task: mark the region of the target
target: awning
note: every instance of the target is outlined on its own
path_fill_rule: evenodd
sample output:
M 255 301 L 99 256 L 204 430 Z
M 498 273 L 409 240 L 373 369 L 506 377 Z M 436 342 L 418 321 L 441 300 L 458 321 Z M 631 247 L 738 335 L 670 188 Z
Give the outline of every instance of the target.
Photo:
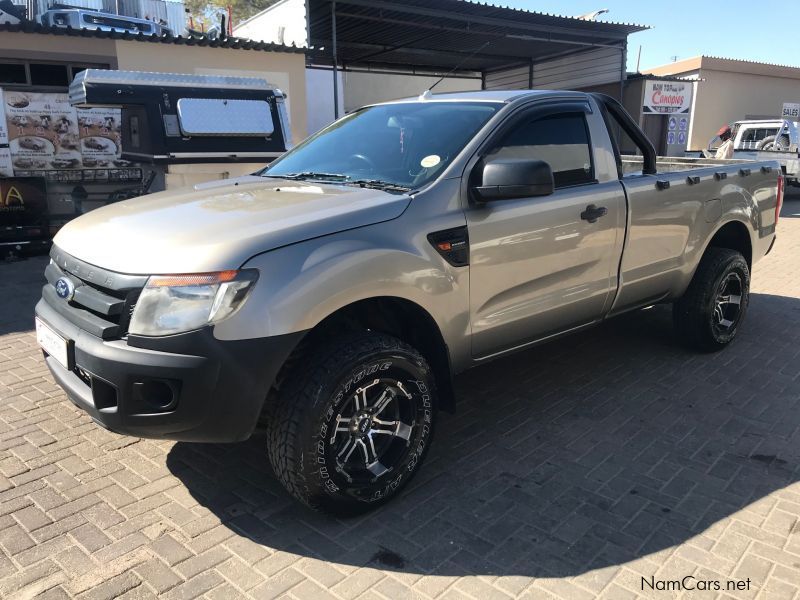
M 459 72 L 485 73 L 526 64 L 532 60 L 548 60 L 596 48 L 612 47 L 624 49 L 628 35 L 649 28 L 643 25 L 595 21 L 494 6 L 461 0 L 307 0 L 312 63 L 331 66 L 334 62 L 334 21 L 336 61 L 341 66 L 410 70 L 447 71 L 457 68 Z

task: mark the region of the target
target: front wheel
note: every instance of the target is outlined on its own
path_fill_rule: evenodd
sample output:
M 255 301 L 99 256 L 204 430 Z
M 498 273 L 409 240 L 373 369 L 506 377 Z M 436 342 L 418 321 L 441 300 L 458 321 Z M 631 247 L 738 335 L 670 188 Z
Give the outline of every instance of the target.
M 711 352 L 719 350 L 728 345 L 735 337 L 747 311 L 749 300 L 750 272 L 747 262 L 739 252 L 729 249 L 712 247 L 706 251 L 685 294 L 673 307 L 673 316 L 676 332 L 683 343 L 689 347 L 700 351 Z
M 275 473 L 292 496 L 312 508 L 339 515 L 357 514 L 378 506 L 396 495 L 418 470 L 431 442 L 436 411 L 436 390 L 433 374 L 425 359 L 412 347 L 388 335 L 368 332 L 320 346 L 296 364 L 282 386 L 268 416 L 268 453 Z

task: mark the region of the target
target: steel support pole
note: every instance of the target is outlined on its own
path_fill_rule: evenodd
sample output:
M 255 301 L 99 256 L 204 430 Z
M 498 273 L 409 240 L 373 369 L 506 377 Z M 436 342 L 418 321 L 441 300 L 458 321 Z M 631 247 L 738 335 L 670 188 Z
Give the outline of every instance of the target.
M 534 77 L 534 61 L 531 56 L 529 63 L 528 76 L 528 89 L 533 89 Z
M 334 111 L 335 120 L 339 118 L 339 98 L 338 75 L 337 37 L 336 10 L 336 0 L 332 0 L 331 6 L 332 6 L 331 18 L 332 26 L 332 53 L 333 75 L 333 89 Z

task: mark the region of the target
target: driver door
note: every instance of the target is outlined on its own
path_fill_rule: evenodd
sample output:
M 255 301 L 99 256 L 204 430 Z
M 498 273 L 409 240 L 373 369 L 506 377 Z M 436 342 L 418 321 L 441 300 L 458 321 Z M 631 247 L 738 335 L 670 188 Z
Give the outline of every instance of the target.
M 470 300 L 473 356 L 478 360 L 600 319 L 616 288 L 619 253 L 623 237 L 626 209 L 624 191 L 618 178 L 598 183 L 587 115 L 592 111 L 589 104 L 574 101 L 528 110 L 518 117 L 476 166 L 478 181 L 483 162 L 499 158 L 527 158 L 545 160 L 554 172 L 555 192 L 550 195 L 470 204 L 466 212 L 470 246 Z M 605 208 L 605 214 L 593 221 L 590 217 L 589 205 Z M 474 172 L 470 182 L 477 181 Z

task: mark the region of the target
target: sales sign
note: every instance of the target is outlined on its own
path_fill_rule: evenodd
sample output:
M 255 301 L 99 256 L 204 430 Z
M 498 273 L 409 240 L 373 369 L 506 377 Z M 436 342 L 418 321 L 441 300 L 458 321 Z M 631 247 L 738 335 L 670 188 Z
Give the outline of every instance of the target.
M 646 81 L 643 104 L 643 114 L 666 114 L 689 113 L 692 100 L 692 83 L 680 81 Z
M 799 119 L 800 117 L 800 103 L 784 103 L 782 109 L 782 118 Z

